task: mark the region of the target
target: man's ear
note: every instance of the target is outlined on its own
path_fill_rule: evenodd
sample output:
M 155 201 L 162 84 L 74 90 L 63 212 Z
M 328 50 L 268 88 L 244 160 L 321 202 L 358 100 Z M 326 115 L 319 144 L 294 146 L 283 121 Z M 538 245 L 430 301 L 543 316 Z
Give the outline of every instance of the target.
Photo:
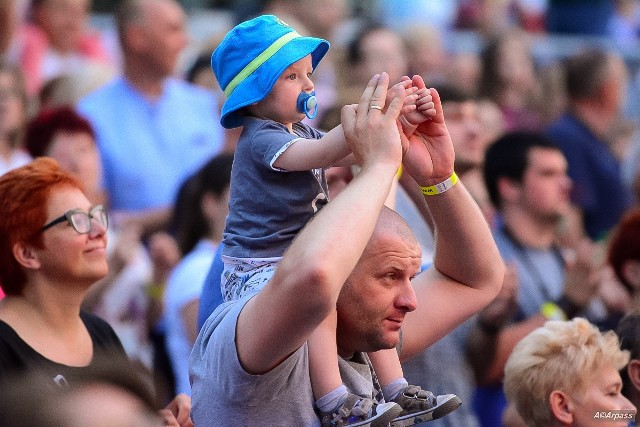
M 626 368 L 629 379 L 634 388 L 640 393 L 640 359 L 631 359 Z
M 40 267 L 40 262 L 35 249 L 33 246 L 22 242 L 19 242 L 13 245 L 13 254 L 18 263 L 28 269 L 36 269 Z
M 558 390 L 555 390 L 550 393 L 549 398 L 549 404 L 552 415 L 559 421 L 569 426 L 573 421 L 573 404 L 570 399 L 568 395 L 563 392 Z

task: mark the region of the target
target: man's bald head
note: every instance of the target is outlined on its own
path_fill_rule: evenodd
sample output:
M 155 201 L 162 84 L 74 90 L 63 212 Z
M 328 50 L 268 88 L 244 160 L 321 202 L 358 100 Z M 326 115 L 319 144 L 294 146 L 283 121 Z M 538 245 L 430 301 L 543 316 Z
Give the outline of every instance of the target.
M 180 7 L 178 3 L 174 0 L 123 0 L 117 9 L 115 14 L 117 32 L 121 43 L 122 44 L 126 36 L 126 31 L 129 26 L 133 24 L 140 25 L 153 24 L 153 22 L 149 22 L 150 9 L 159 5 L 173 5 Z
M 160 91 L 158 83 L 175 73 L 181 53 L 188 44 L 188 37 L 186 31 L 186 15 L 181 5 L 176 0 L 124 0 L 117 12 L 116 18 L 119 38 L 124 60 L 124 73 L 127 79 L 141 90 L 152 96 L 157 96 Z
M 395 211 L 385 206 L 384 205 L 378 217 L 378 218 L 375 228 L 365 250 L 365 254 L 369 248 L 380 239 L 392 236 L 406 242 L 413 244 L 418 244 L 417 239 L 409 226 L 403 217 Z
M 115 19 L 116 17 L 116 24 L 118 35 L 122 43 L 124 39 L 126 28 L 131 23 L 137 23 L 143 21 L 143 16 L 142 5 L 145 0 L 124 0 L 117 9 Z

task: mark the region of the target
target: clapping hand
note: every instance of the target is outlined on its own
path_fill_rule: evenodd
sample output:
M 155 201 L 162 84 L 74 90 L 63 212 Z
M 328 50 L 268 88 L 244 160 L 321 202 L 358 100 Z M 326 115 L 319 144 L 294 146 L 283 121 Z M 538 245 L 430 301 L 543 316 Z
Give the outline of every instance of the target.
M 363 166 L 367 163 L 380 162 L 394 163 L 397 168 L 401 161 L 402 153 L 397 119 L 403 107 L 406 93 L 402 83 L 398 83 L 388 90 L 389 78 L 388 74 L 383 72 L 370 80 L 357 105 L 348 105 L 342 108 L 342 124 L 346 139 L 358 163 Z
M 455 154 L 449 131 L 446 126 L 441 102 L 437 91 L 433 87 L 430 91 L 436 113 L 431 119 L 419 123 L 412 135 L 400 133 L 403 149 L 403 164 L 405 169 L 416 181 L 421 186 L 430 186 L 441 182 L 453 175 Z

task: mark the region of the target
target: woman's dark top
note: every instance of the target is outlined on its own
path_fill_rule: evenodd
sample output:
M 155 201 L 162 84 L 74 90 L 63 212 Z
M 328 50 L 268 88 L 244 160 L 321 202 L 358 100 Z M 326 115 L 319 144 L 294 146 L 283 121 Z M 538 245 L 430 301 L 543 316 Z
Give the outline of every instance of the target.
M 88 366 L 82 367 L 69 366 L 55 362 L 46 358 L 36 351 L 18 336 L 14 329 L 5 322 L 0 321 L 0 383 L 17 375 L 29 373 L 43 374 L 45 378 L 51 378 L 51 385 L 63 386 L 73 383 L 74 379 L 81 378 L 90 368 L 94 368 L 103 361 L 110 364 L 119 363 L 118 358 L 122 360 L 122 369 L 126 369 L 131 365 L 119 339 L 109 324 L 100 317 L 81 311 L 80 316 L 88 331 L 93 343 L 93 357 L 91 362 Z

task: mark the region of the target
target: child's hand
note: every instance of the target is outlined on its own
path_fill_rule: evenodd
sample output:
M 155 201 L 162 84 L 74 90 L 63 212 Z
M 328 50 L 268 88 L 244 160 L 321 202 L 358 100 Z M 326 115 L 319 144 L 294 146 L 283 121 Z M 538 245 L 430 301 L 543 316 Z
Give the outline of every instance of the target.
M 438 93 L 435 89 L 430 89 L 436 113 L 431 120 L 424 121 L 415 128 L 412 135 L 401 134 L 401 141 L 404 150 L 403 161 L 404 170 L 416 180 L 420 186 L 429 186 L 447 179 L 452 174 L 455 155 L 453 144 L 444 120 L 444 115 Z
M 419 97 L 416 101 L 416 109 L 402 116 L 412 125 L 416 126 L 425 121 L 429 120 L 435 116 L 436 112 L 430 90 L 421 87 L 415 94 Z
M 417 103 L 420 95 L 418 94 L 419 88 L 412 85 L 412 80 L 405 76 L 397 83 L 393 87 L 397 87 L 402 88 L 405 92 L 405 96 L 403 104 L 400 113 L 401 117 L 405 115 L 410 114 L 417 110 Z M 389 106 L 393 98 L 393 91 L 390 89 L 387 94 L 385 101 L 385 105 Z M 383 112 L 386 112 L 386 106 L 383 110 Z
M 411 83 L 411 87 L 407 87 L 407 91 L 411 90 L 411 97 L 407 96 L 405 103 L 405 107 L 399 120 L 404 134 L 408 137 L 413 133 L 418 125 L 430 119 L 435 116 L 436 112 L 430 90 L 427 89 L 423 79 L 418 75 L 414 75 L 412 80 L 405 76 L 402 81 L 405 85 Z M 413 102 L 415 98 L 415 108 L 407 108 L 407 102 Z

